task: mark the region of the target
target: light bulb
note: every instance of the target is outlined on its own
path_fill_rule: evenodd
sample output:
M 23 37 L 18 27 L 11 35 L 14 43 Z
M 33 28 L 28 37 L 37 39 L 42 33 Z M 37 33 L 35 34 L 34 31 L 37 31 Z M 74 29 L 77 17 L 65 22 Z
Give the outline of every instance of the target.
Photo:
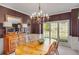
M 32 19 L 32 16 L 29 17 Z
M 48 14 L 46 14 L 46 17 L 48 17 Z
M 41 9 L 40 14 L 42 14 L 42 10 Z
M 39 17 L 41 15 L 39 11 L 38 14 Z

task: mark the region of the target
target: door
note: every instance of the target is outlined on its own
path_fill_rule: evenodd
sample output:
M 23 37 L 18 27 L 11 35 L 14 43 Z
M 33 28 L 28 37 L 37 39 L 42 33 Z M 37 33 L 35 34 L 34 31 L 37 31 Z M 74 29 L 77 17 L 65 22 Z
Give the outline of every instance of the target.
M 69 20 L 64 20 L 60 21 L 55 21 L 50 23 L 51 25 L 51 32 L 50 30 L 51 34 L 51 41 L 52 43 L 52 39 L 59 40 L 57 41 L 66 43 L 68 40 L 67 41 L 69 34 Z
M 49 43 L 50 39 L 49 41 L 50 37 L 50 23 L 49 22 L 45 22 L 44 24 L 43 22 L 43 37 L 46 43 Z
M 60 41 L 58 42 L 62 42 L 67 43 L 68 40 L 67 39 L 69 35 L 69 20 L 61 20 L 63 21 L 59 21 L 47 22 L 43 24 L 43 32 L 45 40 L 48 39 L 50 39 L 48 40 L 52 42 L 53 40 L 54 39 Z

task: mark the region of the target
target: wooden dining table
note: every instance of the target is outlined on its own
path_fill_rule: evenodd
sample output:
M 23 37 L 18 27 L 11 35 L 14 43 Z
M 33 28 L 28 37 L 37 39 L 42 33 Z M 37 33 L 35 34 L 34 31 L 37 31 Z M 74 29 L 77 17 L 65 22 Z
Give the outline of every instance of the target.
M 52 43 L 45 42 L 42 44 L 38 44 L 40 43 L 36 40 L 34 41 L 23 44 L 20 44 L 16 47 L 15 52 L 16 55 L 45 55 L 47 53 L 50 46 L 53 42 L 56 42 L 56 40 L 53 40 Z

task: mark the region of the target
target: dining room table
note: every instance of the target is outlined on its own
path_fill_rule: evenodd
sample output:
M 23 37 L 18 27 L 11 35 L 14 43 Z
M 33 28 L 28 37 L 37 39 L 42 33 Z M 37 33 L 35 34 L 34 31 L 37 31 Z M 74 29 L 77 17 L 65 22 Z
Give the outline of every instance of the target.
M 47 50 L 51 47 L 49 46 L 54 42 L 56 42 L 56 40 L 52 40 L 52 43 L 51 43 L 44 41 L 45 42 L 41 44 L 37 41 L 39 40 L 36 40 L 22 44 L 17 45 L 15 50 L 15 54 L 18 55 L 44 55 L 49 51 Z

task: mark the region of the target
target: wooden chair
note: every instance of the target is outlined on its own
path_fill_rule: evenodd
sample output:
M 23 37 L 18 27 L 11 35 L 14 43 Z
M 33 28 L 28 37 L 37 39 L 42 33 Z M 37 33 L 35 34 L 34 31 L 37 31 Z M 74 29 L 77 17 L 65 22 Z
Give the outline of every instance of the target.
M 54 42 L 50 45 L 50 49 L 49 47 L 48 52 L 44 55 L 51 55 L 58 54 L 56 55 L 60 54 L 58 52 L 58 42 Z

